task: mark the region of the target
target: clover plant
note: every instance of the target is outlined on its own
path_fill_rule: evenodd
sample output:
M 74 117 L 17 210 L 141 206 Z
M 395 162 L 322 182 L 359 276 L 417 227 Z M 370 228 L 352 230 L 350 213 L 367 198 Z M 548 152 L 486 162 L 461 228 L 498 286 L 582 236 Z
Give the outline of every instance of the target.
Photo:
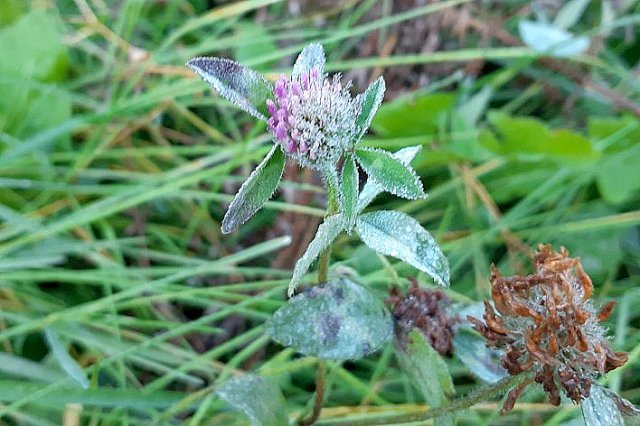
M 325 359 L 340 361 L 360 359 L 393 340 L 400 365 L 411 375 L 431 409 L 425 414 L 390 417 L 374 424 L 410 422 L 435 418 L 437 424 L 455 424 L 454 412 L 510 390 L 503 411 L 508 411 L 528 384 L 540 382 L 554 404 L 561 403 L 556 381 L 575 403 L 582 402 L 588 424 L 595 424 L 607 406 L 617 404 L 606 424 L 615 424 L 625 409 L 621 399 L 592 383 L 599 374 L 624 364 L 626 354 L 611 352 L 601 329 L 583 331 L 579 318 L 566 316 L 564 309 L 574 312 L 592 294 L 584 290 L 590 282 L 575 259 L 552 253 L 546 245 L 544 253 L 552 257 L 545 269 L 531 276 L 500 280 L 495 269 L 492 277 L 494 302 L 500 317 L 487 301 L 483 317 L 471 315 L 472 306 L 456 311 L 442 293 L 421 288 L 415 281 L 406 296 L 395 288 L 386 303 L 394 309 L 391 315 L 382 299 L 352 276 L 328 275 L 331 244 L 341 232 L 356 233 L 367 246 L 379 254 L 394 257 L 429 275 L 437 285 L 447 287 L 450 279 L 448 262 L 434 238 L 414 219 L 399 211 L 364 211 L 378 194 L 385 192 L 410 200 L 426 197 L 422 183 L 410 164 L 421 146 L 407 147 L 394 153 L 360 145 L 383 99 L 386 84 L 381 76 L 363 93 L 353 96 L 350 83 L 343 84 L 340 75 L 328 76 L 325 72 L 325 57 L 321 44 L 310 44 L 299 54 L 290 75 L 282 75 L 273 83 L 258 73 L 226 58 L 197 57 L 186 64 L 222 96 L 261 121 L 265 121 L 274 145 L 237 192 L 222 221 L 222 233 L 231 233 L 248 220 L 270 199 L 279 186 L 287 159 L 319 173 L 327 193 L 327 212 L 312 241 L 294 267 L 288 291 L 290 298 L 266 323 L 266 332 L 272 339 L 304 355 L 318 357 L 316 396 L 311 414 L 298 418 L 298 424 L 312 424 L 317 420 L 323 400 Z M 247 375 L 245 379 L 228 380 L 218 391 L 220 397 L 246 413 L 254 424 L 288 424 L 277 388 L 256 376 Z M 488 385 L 462 399 L 451 401 L 455 388 L 442 357 L 453 353 Z M 559 340 L 576 353 L 565 356 L 558 340 L 545 337 L 565 322 L 569 331 Z M 294 296 L 297 287 L 304 281 L 310 283 L 309 269 L 317 262 L 318 273 L 314 285 Z M 590 304 L 580 312 L 581 316 L 598 316 Z M 557 277 L 554 273 L 563 268 L 573 271 Z M 575 358 L 581 361 L 575 370 L 569 365 Z M 359 170 L 366 174 L 366 180 L 361 186 Z M 544 299 L 546 308 L 540 309 L 538 300 Z M 561 296 L 570 290 L 579 295 Z M 528 318 L 513 322 L 511 316 Z M 588 343 L 593 333 L 596 343 Z M 574 273 L 582 280 L 578 286 Z

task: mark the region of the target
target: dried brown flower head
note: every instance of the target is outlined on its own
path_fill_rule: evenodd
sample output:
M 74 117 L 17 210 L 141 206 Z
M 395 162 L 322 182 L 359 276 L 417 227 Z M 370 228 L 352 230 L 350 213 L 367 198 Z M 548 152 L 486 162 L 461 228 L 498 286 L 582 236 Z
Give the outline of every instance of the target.
M 589 396 L 592 382 L 597 377 L 624 364 L 627 360 L 627 353 L 613 352 L 605 335 L 605 330 L 599 323 L 609 317 L 615 303 L 610 301 L 598 312 L 589 300 L 593 289 L 592 282 L 581 266 L 579 258 L 570 258 L 567 250 L 562 247 L 559 253 L 553 251 L 550 245 L 541 245 L 533 259 L 534 273 L 526 276 L 502 277 L 495 266 L 491 266 L 491 292 L 495 307 L 485 301 L 484 321 L 469 317 L 475 329 L 487 338 L 487 346 L 505 350 L 501 362 L 511 375 L 527 372 L 533 372 L 533 379 L 527 380 L 510 392 L 501 413 L 509 411 L 526 386 L 534 380 L 542 386 L 552 404 L 559 405 L 561 388 L 576 404 Z
M 429 344 L 440 354 L 444 356 L 452 355 L 453 349 L 452 341 L 454 336 L 453 327 L 456 320 L 446 314 L 446 307 L 450 305 L 450 301 L 442 291 L 422 288 L 415 279 L 409 277 L 410 285 L 407 294 L 402 294 L 398 287 L 391 288 L 390 295 L 386 302 L 391 306 L 396 329 L 396 336 L 406 336 L 414 327 L 420 330 Z

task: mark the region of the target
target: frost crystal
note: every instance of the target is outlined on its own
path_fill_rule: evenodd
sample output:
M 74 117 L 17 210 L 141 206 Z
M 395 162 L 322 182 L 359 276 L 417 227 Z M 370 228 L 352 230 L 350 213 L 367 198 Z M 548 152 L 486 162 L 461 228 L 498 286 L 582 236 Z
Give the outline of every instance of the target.
M 289 77 L 282 75 L 276 83 L 274 91 L 275 101 L 267 100 L 269 115 L 268 126 L 276 141 L 285 153 L 294 158 L 300 165 L 318 169 L 335 164 L 346 150 L 350 148 L 359 129 L 355 122 L 360 110 L 359 97 L 352 97 L 349 92 L 350 82 L 344 88 L 340 82 L 340 76 L 336 75 L 330 80 L 314 66 L 310 71 L 301 73 L 298 77 Z

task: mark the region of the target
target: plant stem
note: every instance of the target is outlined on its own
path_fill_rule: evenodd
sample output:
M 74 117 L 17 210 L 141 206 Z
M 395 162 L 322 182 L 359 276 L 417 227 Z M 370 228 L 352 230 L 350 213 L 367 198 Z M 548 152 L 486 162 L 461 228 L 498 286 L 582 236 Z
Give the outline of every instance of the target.
M 324 397 L 325 381 L 325 360 L 319 360 L 318 362 L 316 376 L 316 387 L 314 404 L 312 413 L 308 418 L 304 419 L 299 422 L 300 426 L 307 426 L 315 424 L 315 423 L 319 417 Z
M 319 259 L 318 264 L 318 283 L 322 283 L 327 281 L 328 275 L 329 264 L 331 253 L 331 245 L 328 248 L 324 250 Z M 333 185 L 329 179 L 327 179 L 327 211 L 325 217 L 338 212 L 338 201 L 337 199 L 338 189 Z
M 422 412 L 407 414 L 381 415 L 376 418 L 369 417 L 365 419 L 337 421 L 326 422 L 334 426 L 367 426 L 406 423 L 423 421 L 455 413 L 455 412 L 469 408 L 478 403 L 487 400 L 516 386 L 523 380 L 527 379 L 529 374 L 521 374 L 516 376 L 510 376 L 471 393 L 465 397 L 457 400 L 444 407 L 432 409 L 426 412 Z M 323 424 L 324 422 L 318 423 Z

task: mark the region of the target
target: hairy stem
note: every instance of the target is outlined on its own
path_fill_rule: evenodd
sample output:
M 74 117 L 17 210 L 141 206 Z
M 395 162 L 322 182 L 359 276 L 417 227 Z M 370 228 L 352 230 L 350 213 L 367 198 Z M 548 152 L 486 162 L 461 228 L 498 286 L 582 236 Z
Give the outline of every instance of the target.
M 328 275 L 329 264 L 331 253 L 331 246 L 329 246 L 321 255 L 318 262 L 318 283 L 322 283 L 327 281 Z M 327 195 L 328 199 L 326 216 L 337 213 L 339 208 L 337 199 L 338 189 L 334 187 L 330 180 L 327 180 Z
M 325 383 L 325 360 L 319 360 L 318 362 L 316 374 L 316 388 L 315 395 L 314 404 L 312 412 L 308 418 L 303 419 L 299 422 L 300 426 L 307 426 L 315 424 L 319 417 L 323 402 L 324 397 Z
M 369 417 L 365 419 L 337 421 L 330 421 L 331 426 L 367 426 L 406 423 L 423 421 L 449 415 L 461 410 L 467 409 L 480 402 L 487 400 L 516 386 L 523 380 L 527 379 L 529 374 L 522 374 L 515 376 L 510 376 L 499 381 L 477 390 L 464 397 L 454 401 L 445 407 L 437 408 L 424 412 L 405 414 L 385 415 L 383 414 L 375 417 Z

